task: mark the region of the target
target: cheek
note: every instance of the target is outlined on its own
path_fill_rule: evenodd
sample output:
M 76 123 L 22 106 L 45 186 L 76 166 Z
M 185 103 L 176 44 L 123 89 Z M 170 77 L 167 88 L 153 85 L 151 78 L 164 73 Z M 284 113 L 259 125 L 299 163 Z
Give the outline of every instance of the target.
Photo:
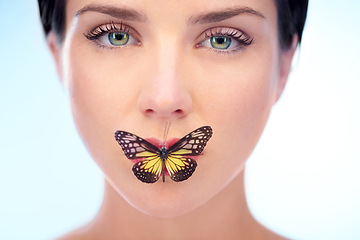
M 136 111 L 137 107 L 137 102 L 136 98 L 139 90 L 137 83 L 133 78 L 136 69 L 129 67 L 133 64 L 135 60 L 125 54 L 121 57 L 115 55 L 110 52 L 106 54 L 99 54 L 99 51 L 110 51 L 108 50 L 95 49 L 92 45 L 79 46 L 75 44 L 70 48 L 68 65 L 71 69 L 68 74 L 69 90 L 73 114 L 76 122 L 81 133 L 92 132 L 100 135 L 113 135 L 114 131 L 123 126 L 125 119 Z
M 203 102 L 206 102 L 207 108 L 207 114 L 213 123 L 214 133 L 213 139 L 209 143 L 212 153 L 208 155 L 215 156 L 212 160 L 215 165 L 221 161 L 225 161 L 221 167 L 225 170 L 214 173 L 220 179 L 232 179 L 237 173 L 243 169 L 246 160 L 254 149 L 263 130 L 275 100 L 276 92 L 277 75 L 276 57 L 271 51 L 267 54 L 260 54 L 261 58 L 255 56 L 247 56 L 246 60 L 240 60 L 233 63 L 229 63 L 225 69 L 223 65 L 220 70 L 214 66 L 211 71 L 203 72 L 206 76 L 212 88 L 207 89 L 207 94 L 203 96 Z
M 134 93 L 131 89 L 133 88 L 129 81 L 123 81 L 127 74 L 122 71 L 120 63 L 109 59 L 103 59 L 99 60 L 98 54 L 95 53 L 85 44 L 79 47 L 75 40 L 69 50 L 65 63 L 68 64 L 67 68 L 71 69 L 65 77 L 68 84 L 68 88 L 73 117 L 78 130 L 88 150 L 101 169 L 107 173 L 115 172 L 111 174 L 132 177 L 128 161 L 123 154 L 121 149 L 114 139 L 114 132 L 122 127 L 124 123 L 125 113 L 131 114 L 130 108 L 130 104 L 122 104 L 125 102 L 134 102 L 133 97 Z
M 89 141 L 95 141 L 95 138 L 99 138 L 97 131 L 102 131 L 104 135 L 107 135 L 114 131 L 114 124 L 109 109 L 114 103 L 108 99 L 109 90 L 107 87 L 108 82 L 103 80 L 109 77 L 93 65 L 93 61 L 89 61 L 86 57 L 76 56 L 74 52 L 71 62 L 71 66 L 73 70 L 69 76 L 69 91 L 73 116 L 79 131 L 86 143 Z M 97 139 L 99 142 L 103 139 Z M 95 129 L 94 126 L 98 126 Z

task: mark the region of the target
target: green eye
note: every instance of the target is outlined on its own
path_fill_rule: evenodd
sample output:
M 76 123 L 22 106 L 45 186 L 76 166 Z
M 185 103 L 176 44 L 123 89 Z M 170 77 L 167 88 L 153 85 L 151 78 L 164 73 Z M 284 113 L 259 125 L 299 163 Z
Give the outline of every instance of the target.
M 211 37 L 210 40 L 211 46 L 218 49 L 228 49 L 231 44 L 231 39 L 230 37 L 222 36 L 219 36 L 215 37 Z
M 121 46 L 127 44 L 129 40 L 129 35 L 128 33 L 120 32 L 113 32 L 108 34 L 109 41 L 112 45 L 117 46 Z

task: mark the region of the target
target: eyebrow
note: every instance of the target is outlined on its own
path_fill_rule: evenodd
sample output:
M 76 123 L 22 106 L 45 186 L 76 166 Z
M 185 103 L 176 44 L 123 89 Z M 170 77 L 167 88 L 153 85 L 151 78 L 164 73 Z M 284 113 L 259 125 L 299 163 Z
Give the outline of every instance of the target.
M 242 14 L 250 14 L 265 19 L 265 16 L 261 13 L 251 8 L 247 7 L 239 7 L 235 8 L 230 8 L 218 11 L 211 12 L 190 17 L 188 21 L 188 23 L 193 24 L 202 24 L 213 23 L 223 21 Z
M 138 11 L 132 9 L 120 8 L 112 6 L 102 5 L 91 4 L 84 7 L 76 12 L 75 16 L 79 16 L 84 13 L 87 12 L 97 12 L 109 15 L 116 18 L 125 20 L 134 21 L 145 22 L 147 19 L 146 15 Z

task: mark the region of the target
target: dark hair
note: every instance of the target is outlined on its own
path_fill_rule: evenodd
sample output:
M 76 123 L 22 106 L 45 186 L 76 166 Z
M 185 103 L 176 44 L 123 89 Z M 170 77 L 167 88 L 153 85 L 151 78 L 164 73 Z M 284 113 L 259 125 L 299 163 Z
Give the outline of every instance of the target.
M 59 42 L 62 42 L 64 38 L 65 32 L 65 28 L 66 6 L 66 0 L 38 0 L 39 9 L 40 15 L 41 20 L 45 34 L 48 35 L 50 31 L 52 31 L 57 35 Z
M 292 42 L 294 35 L 297 34 L 299 42 L 301 42 L 303 30 L 306 18 L 308 6 L 308 0 L 275 0 L 278 12 L 278 19 L 279 39 L 281 47 L 286 49 L 290 47 Z M 40 11 L 40 15 L 43 27 L 46 35 L 52 30 L 58 37 L 60 43 L 64 38 L 65 24 L 65 20 L 66 0 L 38 0 L 39 7 Z
M 303 31 L 307 14 L 308 4 L 308 0 L 275 0 L 277 8 L 278 16 L 278 26 L 280 45 L 283 48 L 291 48 L 292 40 L 296 33 L 298 37 L 298 42 L 301 43 Z

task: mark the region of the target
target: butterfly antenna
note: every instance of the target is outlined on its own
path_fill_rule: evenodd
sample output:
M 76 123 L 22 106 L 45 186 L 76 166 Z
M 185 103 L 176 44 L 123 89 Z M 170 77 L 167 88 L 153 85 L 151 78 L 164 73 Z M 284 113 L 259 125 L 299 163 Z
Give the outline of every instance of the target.
M 164 145 L 166 148 L 165 144 L 168 134 L 170 126 L 171 126 L 171 122 L 167 122 L 165 126 L 164 135 Z

